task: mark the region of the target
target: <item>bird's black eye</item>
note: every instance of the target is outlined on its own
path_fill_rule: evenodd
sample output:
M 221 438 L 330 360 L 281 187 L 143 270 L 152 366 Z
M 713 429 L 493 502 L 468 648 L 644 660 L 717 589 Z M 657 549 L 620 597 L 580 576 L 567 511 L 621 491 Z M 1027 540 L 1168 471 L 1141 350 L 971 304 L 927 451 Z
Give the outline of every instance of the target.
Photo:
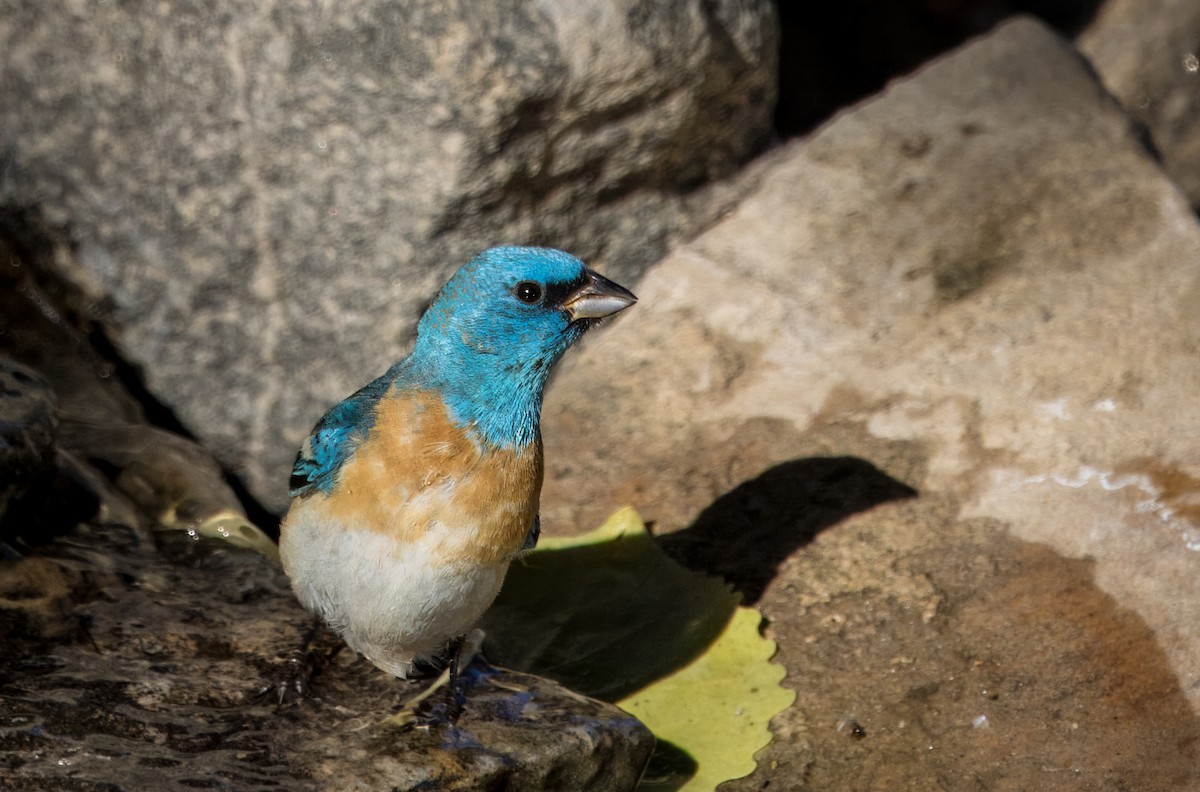
M 540 284 L 530 281 L 522 281 L 515 286 L 514 291 L 515 296 L 521 301 L 527 304 L 535 304 L 541 300 L 543 295 L 543 290 Z

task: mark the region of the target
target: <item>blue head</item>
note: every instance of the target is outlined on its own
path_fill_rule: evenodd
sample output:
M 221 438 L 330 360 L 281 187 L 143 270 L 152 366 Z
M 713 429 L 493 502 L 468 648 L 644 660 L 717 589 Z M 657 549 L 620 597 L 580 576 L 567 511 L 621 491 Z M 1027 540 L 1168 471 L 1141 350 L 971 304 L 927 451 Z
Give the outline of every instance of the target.
M 483 441 L 495 447 L 522 447 L 537 436 L 543 387 L 555 362 L 593 324 L 637 301 L 631 292 L 589 270 L 579 259 L 558 250 L 527 247 L 497 247 L 484 252 L 466 264 L 449 280 L 420 321 L 415 349 L 407 363 L 422 382 L 436 383 L 457 421 L 474 426 Z

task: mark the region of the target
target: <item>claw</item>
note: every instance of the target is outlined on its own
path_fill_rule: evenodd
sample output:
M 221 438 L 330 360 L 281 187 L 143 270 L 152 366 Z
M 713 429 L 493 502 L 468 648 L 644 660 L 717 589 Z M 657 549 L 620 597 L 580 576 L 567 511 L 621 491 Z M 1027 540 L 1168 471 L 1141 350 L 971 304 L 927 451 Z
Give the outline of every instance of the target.
M 437 726 L 454 725 L 464 709 L 466 697 L 461 685 L 460 669 L 468 667 L 480 651 L 484 638 L 483 630 L 475 629 L 469 634 L 457 640 L 451 650 L 448 664 L 438 677 L 420 693 L 407 701 L 399 711 L 382 722 L 383 727 L 403 729 L 418 728 L 428 729 Z M 442 699 L 438 701 L 433 695 L 440 690 L 444 691 Z
M 254 698 L 262 698 L 270 695 L 275 699 L 277 712 L 291 700 L 296 701 L 307 697 L 311 690 L 310 681 L 322 665 L 328 664 L 344 645 L 339 641 L 325 657 L 316 656 L 311 648 L 323 622 L 316 618 L 305 633 L 299 645 L 288 653 L 281 668 L 261 687 L 255 693 Z

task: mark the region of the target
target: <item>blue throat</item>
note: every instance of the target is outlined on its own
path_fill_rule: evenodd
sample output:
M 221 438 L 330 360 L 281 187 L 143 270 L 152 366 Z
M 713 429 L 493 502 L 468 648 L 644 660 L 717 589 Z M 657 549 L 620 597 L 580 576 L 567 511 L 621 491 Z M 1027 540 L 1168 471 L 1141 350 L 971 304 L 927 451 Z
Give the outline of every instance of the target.
M 540 437 L 540 416 L 544 387 L 551 368 L 565 350 L 547 350 L 545 356 L 525 361 L 505 360 L 490 351 L 473 348 L 462 342 L 450 343 L 419 339 L 403 378 L 437 388 L 446 403 L 452 418 L 458 425 L 469 427 L 480 442 L 492 448 L 521 450 Z

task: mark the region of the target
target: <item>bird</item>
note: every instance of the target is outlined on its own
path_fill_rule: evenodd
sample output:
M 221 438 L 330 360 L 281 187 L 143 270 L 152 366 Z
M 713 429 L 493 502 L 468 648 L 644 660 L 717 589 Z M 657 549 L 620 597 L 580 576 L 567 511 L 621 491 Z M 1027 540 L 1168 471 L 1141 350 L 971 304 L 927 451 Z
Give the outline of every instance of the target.
M 280 558 L 297 599 L 341 636 L 347 646 L 385 672 L 401 679 L 426 676 L 435 671 L 496 598 L 511 562 L 535 546 L 540 532 L 539 504 L 544 468 L 540 421 L 544 387 L 555 364 L 592 326 L 637 302 L 634 293 L 588 268 L 579 258 L 552 248 L 508 246 L 490 248 L 468 261 L 446 283 L 420 319 L 412 352 L 370 383 L 328 410 L 303 443 L 292 470 L 289 508 L 280 526 Z

